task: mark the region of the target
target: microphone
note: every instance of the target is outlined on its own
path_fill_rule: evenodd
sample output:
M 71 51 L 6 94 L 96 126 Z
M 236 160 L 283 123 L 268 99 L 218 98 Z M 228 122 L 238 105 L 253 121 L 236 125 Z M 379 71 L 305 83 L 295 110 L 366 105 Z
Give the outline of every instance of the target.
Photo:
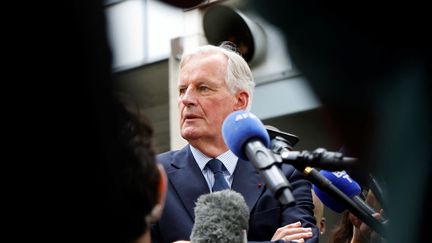
M 319 148 L 312 152 L 306 151 L 292 151 L 294 145 L 298 142 L 299 138 L 296 136 L 288 133 L 282 132 L 275 127 L 266 125 L 266 128 L 271 138 L 271 150 L 275 153 L 281 156 L 282 160 L 294 166 L 297 170 L 303 171 L 305 167 L 309 166 L 312 167 L 325 168 L 329 170 L 342 170 L 346 168 L 355 168 L 359 166 L 356 158 L 344 156 L 342 152 L 330 152 L 323 148 Z
M 324 170 L 320 170 L 320 174 L 324 176 L 328 179 L 339 189 L 349 197 L 363 210 L 367 213 L 371 215 L 377 212 L 371 207 L 359 196 L 361 193 L 361 188 L 359 184 L 355 181 L 344 171 L 340 171 L 332 172 Z M 330 203 L 328 204 L 335 208 L 330 208 L 337 212 L 341 212 L 345 209 L 341 205 Z M 324 192 L 320 192 L 318 188 L 313 188 L 318 190 L 324 200 L 328 200 L 327 196 Z M 385 220 L 382 218 L 380 218 L 381 223 L 385 223 Z
M 384 236 L 386 230 L 384 226 L 388 221 L 383 218 L 377 220 L 371 215 L 377 212 L 364 202 L 360 197 L 361 189 L 359 185 L 353 180 L 349 176 L 345 171 L 332 172 L 324 170 L 322 170 L 317 174 L 325 180 L 327 185 L 323 185 L 323 183 L 314 183 L 313 188 L 315 193 L 325 205 L 334 211 L 340 213 L 347 209 L 381 235 Z M 340 195 L 341 192 L 344 195 Z
M 249 160 L 260 173 L 263 176 L 267 186 L 275 197 L 284 205 L 291 206 L 295 205 L 295 200 L 291 191 L 292 188 L 281 169 L 276 165 L 279 165 L 281 161 L 267 148 L 270 143 L 269 135 L 261 121 L 252 113 L 241 110 L 232 113 L 225 118 L 222 127 L 222 133 L 225 143 L 235 155 L 244 160 Z
M 247 233 L 249 225 L 249 209 L 242 195 L 237 192 L 230 190 L 223 190 L 207 194 L 201 195 L 198 199 L 194 210 L 195 214 L 195 222 L 192 229 L 191 238 L 190 236 L 191 242 L 198 243 L 215 243 L 224 242 L 243 243 L 247 242 Z
M 283 161 L 288 163 L 292 165 L 300 170 L 308 166 L 313 167 L 323 168 L 334 171 L 335 170 L 339 171 L 348 168 L 355 168 L 359 166 L 357 162 L 357 158 L 343 156 L 343 154 L 338 152 L 334 152 L 328 151 L 323 148 L 318 148 L 312 152 L 306 151 L 289 151 L 289 146 L 288 149 L 281 149 L 279 152 L 281 157 Z

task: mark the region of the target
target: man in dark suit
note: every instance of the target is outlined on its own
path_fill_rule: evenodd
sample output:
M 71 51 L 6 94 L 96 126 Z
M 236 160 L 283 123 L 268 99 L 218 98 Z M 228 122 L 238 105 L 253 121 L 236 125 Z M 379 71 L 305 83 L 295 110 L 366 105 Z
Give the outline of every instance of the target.
M 254 86 L 252 74 L 250 69 L 244 59 L 234 51 L 232 46 L 223 43 L 220 47 L 210 46 L 204 46 L 183 55 L 180 65 L 180 71 L 178 88 L 179 92 L 180 125 L 182 137 L 188 141 L 189 145 L 178 151 L 171 151 L 159 155 L 158 160 L 164 165 L 169 181 L 165 206 L 161 219 L 152 229 L 152 238 L 154 242 L 170 242 L 189 239 L 194 222 L 194 208 L 197 198 L 201 195 L 216 190 L 213 186 L 222 184 L 242 194 L 250 210 L 250 215 L 248 239 L 252 241 L 271 241 L 288 242 L 292 240 L 318 241 L 318 232 L 313 215 L 313 206 L 311 192 L 311 184 L 303 178 L 301 174 L 289 165 L 284 165 L 282 169 L 293 188 L 292 192 L 296 200 L 296 207 L 285 207 L 274 198 L 271 192 L 265 185 L 263 179 L 258 173 L 250 162 L 239 159 L 230 151 L 224 142 L 221 131 L 221 127 L 224 120 L 231 112 L 238 110 L 245 110 L 250 109 Z M 209 165 L 215 158 L 222 163 L 222 169 L 223 177 L 216 174 Z M 218 180 L 222 177 L 222 183 Z

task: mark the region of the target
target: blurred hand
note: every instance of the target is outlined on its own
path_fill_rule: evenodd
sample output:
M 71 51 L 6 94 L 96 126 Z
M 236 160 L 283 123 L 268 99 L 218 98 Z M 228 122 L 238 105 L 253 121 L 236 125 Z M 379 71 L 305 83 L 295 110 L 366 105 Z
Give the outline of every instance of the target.
M 301 227 L 301 223 L 299 222 L 294 222 L 296 223 L 289 224 L 285 226 L 278 228 L 275 233 L 271 240 L 272 241 L 278 240 L 282 240 L 286 242 L 293 241 L 300 242 L 304 242 L 304 238 L 305 239 L 312 237 L 312 229 L 310 228 L 305 228 Z
M 350 213 L 350 218 L 352 222 L 356 222 L 354 227 L 353 237 L 351 241 L 351 243 L 378 243 L 383 242 L 383 240 L 381 236 L 370 228 L 369 226 L 361 221 L 355 216 L 351 214 Z M 381 209 L 380 213 L 377 213 L 373 214 L 374 218 L 378 219 L 381 217 L 382 211 Z
M 379 243 L 383 241 L 383 238 L 377 233 L 371 229 L 368 225 L 364 223 L 359 219 L 357 217 L 350 213 L 350 219 L 354 226 L 353 239 L 352 237 L 351 243 Z M 381 207 L 380 206 L 374 195 L 371 190 L 369 190 L 365 202 L 376 210 Z M 383 214 L 383 209 L 380 209 L 378 213 L 373 214 L 372 216 L 377 219 L 381 219 L 381 217 Z

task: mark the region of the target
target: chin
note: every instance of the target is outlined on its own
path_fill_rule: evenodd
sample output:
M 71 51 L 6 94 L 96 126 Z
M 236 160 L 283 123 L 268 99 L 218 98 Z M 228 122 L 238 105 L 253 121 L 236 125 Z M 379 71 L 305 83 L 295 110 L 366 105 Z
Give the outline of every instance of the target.
M 185 129 L 181 131 L 181 135 L 184 139 L 189 141 L 190 140 L 198 139 L 201 135 L 198 131 L 189 129 Z

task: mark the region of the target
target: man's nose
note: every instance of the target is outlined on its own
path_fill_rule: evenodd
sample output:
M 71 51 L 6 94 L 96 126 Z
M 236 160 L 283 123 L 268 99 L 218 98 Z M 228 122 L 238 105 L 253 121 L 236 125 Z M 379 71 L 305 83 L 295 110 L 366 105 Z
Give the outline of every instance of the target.
M 196 93 L 193 88 L 188 88 L 185 92 L 180 98 L 182 103 L 186 106 L 188 106 L 196 104 Z

